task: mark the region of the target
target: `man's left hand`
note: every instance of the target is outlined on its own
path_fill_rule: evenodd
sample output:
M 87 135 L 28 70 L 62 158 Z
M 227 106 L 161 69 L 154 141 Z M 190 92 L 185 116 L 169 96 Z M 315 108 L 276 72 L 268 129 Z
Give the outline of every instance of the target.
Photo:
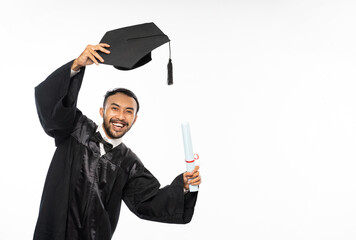
M 187 190 L 189 189 L 189 185 L 200 185 L 201 183 L 201 177 L 199 171 L 198 171 L 200 167 L 198 166 L 196 166 L 192 172 L 186 172 L 183 174 L 184 184 L 184 189 Z

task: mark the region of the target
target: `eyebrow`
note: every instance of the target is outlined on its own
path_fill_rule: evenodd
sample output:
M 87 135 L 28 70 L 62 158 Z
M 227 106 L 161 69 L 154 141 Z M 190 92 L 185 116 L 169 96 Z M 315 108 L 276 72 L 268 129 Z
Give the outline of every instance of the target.
M 112 103 L 110 104 L 118 107 L 122 107 L 121 106 L 115 103 Z M 134 108 L 132 107 L 126 107 L 126 109 L 129 109 L 134 111 Z

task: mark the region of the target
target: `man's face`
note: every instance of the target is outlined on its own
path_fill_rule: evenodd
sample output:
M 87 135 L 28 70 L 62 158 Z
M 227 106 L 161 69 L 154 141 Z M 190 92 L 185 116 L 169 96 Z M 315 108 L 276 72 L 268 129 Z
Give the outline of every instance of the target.
M 109 139 L 113 139 L 120 138 L 126 134 L 130 129 L 135 122 L 137 118 L 136 112 L 137 110 L 137 104 L 134 98 L 128 96 L 122 93 L 118 93 L 109 97 L 108 97 L 104 108 L 100 108 L 100 114 L 103 119 L 103 126 L 105 130 L 106 134 Z

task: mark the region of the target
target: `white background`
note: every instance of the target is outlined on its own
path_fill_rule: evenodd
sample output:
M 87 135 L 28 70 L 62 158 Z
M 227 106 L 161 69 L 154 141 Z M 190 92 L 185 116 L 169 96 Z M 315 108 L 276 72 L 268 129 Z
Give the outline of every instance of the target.
M 356 239 L 356 59 L 356 1 L 297 0 L 293 1 L 252 0 L 218 1 L 207 0 L 151 1 L 76 1 L 12 0 L 2 4 L 0 12 L 1 32 L 1 120 L 2 151 L 0 182 L 1 195 L 0 210 L 0 238 L 6 240 L 31 239 L 36 222 L 43 185 L 54 149 L 54 142 L 42 130 L 37 117 L 34 100 L 34 87 L 46 78 L 52 71 L 78 56 L 88 44 L 97 44 L 106 31 L 139 23 L 154 22 L 171 38 L 175 85 L 166 86 L 166 66 L 168 59 L 168 43 L 153 51 L 153 61 L 135 71 L 123 72 L 106 65 L 88 66 L 77 106 L 89 117 L 100 122 L 99 109 L 106 90 L 117 87 L 128 87 L 138 95 L 141 105 L 138 121 L 124 140 L 164 186 L 185 169 L 180 123 L 186 120 L 190 122 L 194 149 L 200 156 L 201 172 L 203 179 L 193 221 L 187 225 L 172 225 L 139 220 L 124 205 L 114 239 L 304 239 Z

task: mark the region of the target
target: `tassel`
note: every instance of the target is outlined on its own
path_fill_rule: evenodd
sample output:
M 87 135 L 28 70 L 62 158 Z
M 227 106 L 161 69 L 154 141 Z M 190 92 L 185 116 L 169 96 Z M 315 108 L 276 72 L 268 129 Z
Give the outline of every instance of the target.
M 170 58 L 167 66 L 168 74 L 167 83 L 168 85 L 172 85 L 173 83 L 173 68 L 171 59 Z
M 171 57 L 171 50 L 170 41 L 169 44 L 169 61 L 167 65 L 168 75 L 167 79 L 167 83 L 168 85 L 172 85 L 173 83 L 173 69 Z

